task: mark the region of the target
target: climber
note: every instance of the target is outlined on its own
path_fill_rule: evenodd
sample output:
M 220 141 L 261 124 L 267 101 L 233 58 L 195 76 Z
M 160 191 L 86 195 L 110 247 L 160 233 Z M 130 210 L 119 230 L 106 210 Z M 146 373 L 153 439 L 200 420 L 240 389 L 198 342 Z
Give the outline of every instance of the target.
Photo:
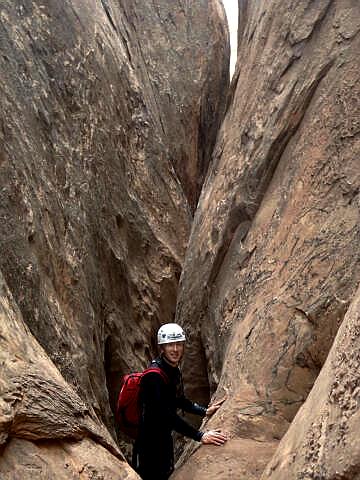
M 177 414 L 177 409 L 201 416 L 209 416 L 216 412 L 224 400 L 218 402 L 207 408 L 192 402 L 184 396 L 182 378 L 179 365 L 184 353 L 185 339 L 185 334 L 182 328 L 174 323 L 168 323 L 159 328 L 157 338 L 160 352 L 160 356 L 151 362 L 151 367 L 156 367 L 162 370 L 161 375 L 153 371 L 143 376 L 140 387 L 140 400 L 142 412 L 138 436 L 135 442 L 133 452 L 133 467 L 139 474 L 143 480 L 167 480 L 174 469 L 174 461 L 173 442 L 171 434 L 173 430 L 185 436 L 204 444 L 223 445 L 227 439 L 226 435 L 219 430 L 212 430 L 204 432 L 198 430 L 185 421 L 182 417 Z

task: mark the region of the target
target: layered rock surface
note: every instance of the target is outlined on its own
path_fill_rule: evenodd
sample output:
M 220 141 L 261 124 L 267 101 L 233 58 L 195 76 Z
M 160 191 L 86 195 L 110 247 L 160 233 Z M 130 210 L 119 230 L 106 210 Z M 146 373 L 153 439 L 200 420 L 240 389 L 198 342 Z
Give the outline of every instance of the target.
M 323 365 L 359 283 L 360 198 L 359 141 L 359 5 L 351 0 L 310 2 L 273 0 L 269 2 L 239 2 L 240 14 L 238 58 L 226 115 L 214 151 L 211 167 L 202 191 L 194 221 L 180 284 L 177 318 L 191 334 L 184 367 L 189 396 L 205 401 L 210 392 L 216 400 L 227 394 L 227 401 L 206 427 L 224 428 L 231 438 L 223 448 L 200 447 L 174 476 L 177 480 L 191 478 L 258 479 L 301 405 L 306 399 Z M 331 448 L 322 458 L 322 446 L 334 437 L 330 437 L 302 449 L 293 466 L 287 469 L 295 448 L 282 443 L 271 467 L 271 478 L 357 478 L 357 467 L 350 473 L 350 458 L 357 464 L 356 443 L 348 445 L 346 476 L 316 476 L 319 471 L 333 471 L 334 460 L 330 466 Z M 290 443 L 306 442 L 299 420 L 291 430 Z M 312 476 L 297 476 L 309 455 L 312 461 Z M 308 424 L 317 441 L 321 426 L 314 432 Z M 347 391 L 339 393 L 346 403 Z
M 131 47 L 138 53 L 133 56 L 132 62 L 136 70 L 141 69 L 144 84 L 149 84 L 149 90 L 152 94 L 153 110 L 159 109 L 161 113 L 161 128 L 169 146 L 169 157 L 182 186 L 190 207 L 194 211 L 207 170 L 216 137 L 223 115 L 229 77 L 228 65 L 229 51 L 229 41 L 223 7 L 219 0 L 187 2 L 173 2 L 166 0 L 147 2 L 136 0 L 130 2 L 126 1 L 121 2 L 130 29 Z M 145 69 L 140 67 L 145 63 Z
M 110 434 L 91 407 L 81 400 L 74 388 L 67 383 L 27 327 L 0 272 L 0 339 L 1 343 L 0 358 L 2 368 L 0 386 L 0 440 L 2 448 L 0 463 L 0 477 L 5 480 L 21 478 L 27 479 L 40 478 L 79 478 L 79 473 L 84 473 L 83 478 L 91 478 L 90 474 L 108 478 L 116 474 L 116 478 L 133 479 L 139 478 L 131 469 Z
M 2 294 L 1 332 L 3 371 L 1 375 L 1 421 L 2 455 L 0 459 L 1 478 L 33 478 L 34 471 L 46 478 L 137 478 L 126 466 L 114 441 L 113 416 L 110 408 L 123 373 L 144 367 L 154 352 L 152 339 L 159 324 L 173 319 L 177 290 L 196 197 L 222 113 L 228 78 L 228 39 L 223 10 L 217 0 L 189 2 L 152 2 L 53 0 L 25 2 L 4 0 L 0 12 L 0 218 L 0 267 L 9 290 Z M 215 57 L 218 67 L 210 69 Z
M 105 478 L 136 478 L 116 444 L 111 410 L 121 374 L 144 366 L 156 349 L 151 340 L 159 324 L 172 320 L 192 217 L 221 120 L 228 73 L 228 42 L 223 10 L 218 0 L 176 1 L 79 0 L 18 2 L 3 0 L 0 12 L 0 218 L 0 358 L 2 369 L 0 380 L 0 478 Z M 201 403 L 227 395 L 226 403 L 203 428 L 223 428 L 229 432 L 229 440 L 223 448 L 188 445 L 173 479 L 356 479 L 359 474 L 357 441 L 359 276 L 360 205 L 359 134 L 359 4 L 351 0 L 272 0 L 265 2 L 241 0 L 238 61 L 225 114 L 197 209 L 186 254 L 176 317 L 191 335 L 184 368 L 189 396 Z

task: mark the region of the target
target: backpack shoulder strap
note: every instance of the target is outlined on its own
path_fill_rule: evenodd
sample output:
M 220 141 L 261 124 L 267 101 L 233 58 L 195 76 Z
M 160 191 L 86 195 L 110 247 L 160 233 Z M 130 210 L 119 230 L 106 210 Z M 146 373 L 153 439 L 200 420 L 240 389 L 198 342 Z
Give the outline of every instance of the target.
M 166 373 L 158 366 L 150 366 L 150 367 L 146 369 L 143 371 L 143 375 L 145 375 L 148 373 L 156 373 L 160 375 L 166 383 L 169 383 L 169 379 Z

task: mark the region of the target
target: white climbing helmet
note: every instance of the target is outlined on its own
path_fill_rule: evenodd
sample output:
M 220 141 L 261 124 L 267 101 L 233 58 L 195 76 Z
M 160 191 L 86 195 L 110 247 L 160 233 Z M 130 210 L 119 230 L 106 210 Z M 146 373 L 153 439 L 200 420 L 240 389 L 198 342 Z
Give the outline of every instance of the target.
M 178 324 L 174 323 L 169 323 L 161 326 L 158 331 L 157 337 L 159 345 L 164 344 L 176 342 L 181 342 L 186 341 L 186 338 L 184 330 Z

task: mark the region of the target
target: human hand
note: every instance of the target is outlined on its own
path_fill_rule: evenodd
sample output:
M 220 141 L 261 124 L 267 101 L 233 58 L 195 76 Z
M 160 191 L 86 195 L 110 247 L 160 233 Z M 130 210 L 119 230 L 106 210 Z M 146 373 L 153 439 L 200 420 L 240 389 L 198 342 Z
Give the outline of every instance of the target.
M 220 400 L 212 405 L 209 406 L 206 411 L 206 416 L 210 416 L 214 414 L 219 408 L 226 399 L 227 397 L 225 396 Z
M 211 444 L 219 446 L 223 445 L 227 440 L 227 436 L 219 430 L 211 430 L 204 433 L 200 441 L 204 444 Z

